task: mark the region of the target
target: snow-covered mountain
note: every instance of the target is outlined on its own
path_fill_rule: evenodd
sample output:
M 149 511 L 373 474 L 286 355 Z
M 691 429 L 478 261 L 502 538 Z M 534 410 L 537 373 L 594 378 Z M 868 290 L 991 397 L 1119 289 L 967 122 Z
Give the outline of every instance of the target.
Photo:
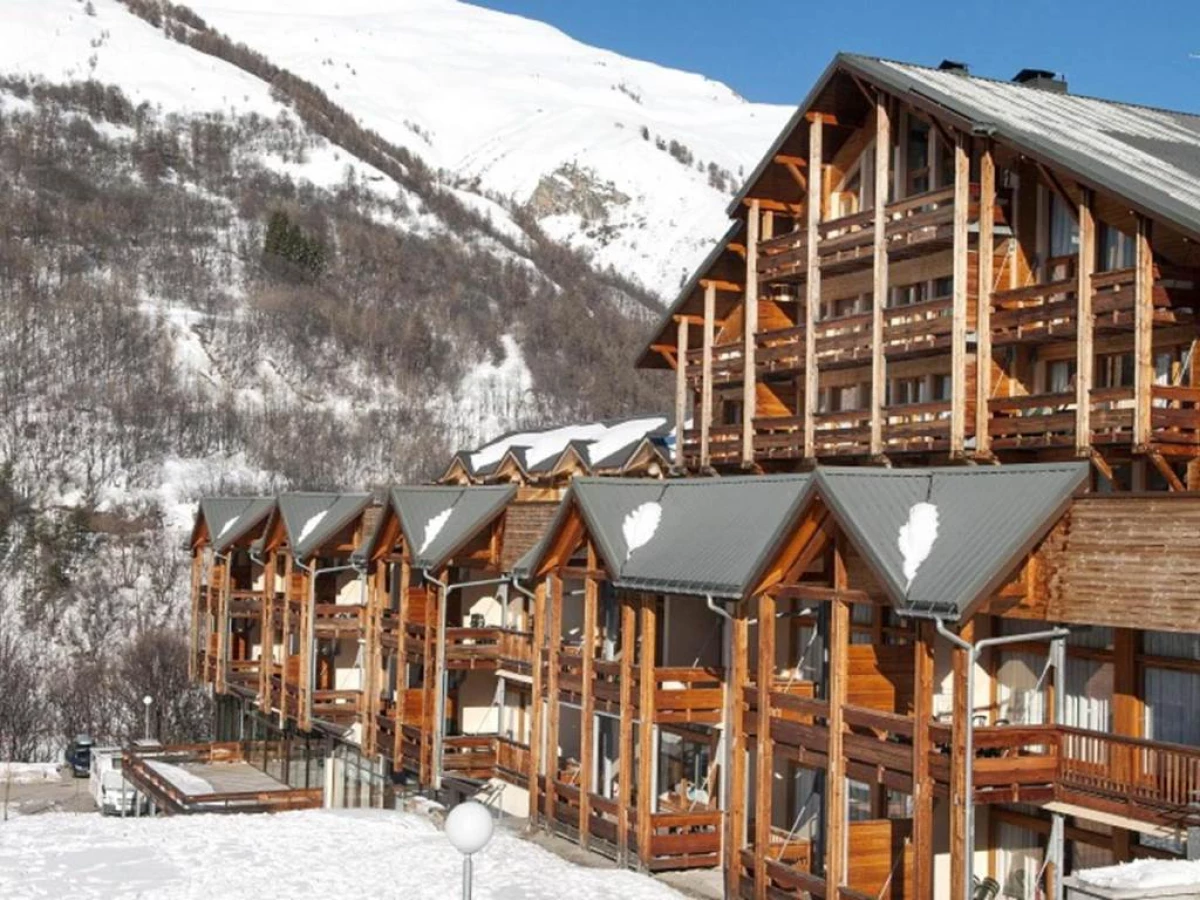
M 549 236 L 592 252 L 596 263 L 633 278 L 662 297 L 670 297 L 724 226 L 723 209 L 732 191 L 786 121 L 788 108 L 747 102 L 721 83 L 585 45 L 546 24 L 449 0 L 196 0 L 188 5 L 212 27 L 319 87 L 334 101 L 393 144 L 406 147 L 473 193 L 494 194 L 529 207 Z M 51 78 L 92 76 L 121 85 L 131 96 L 173 108 L 274 111 L 267 85 L 172 42 L 134 18 L 118 0 L 7 0 L 5 23 L 22 23 L 0 34 L 3 69 L 39 72 Z

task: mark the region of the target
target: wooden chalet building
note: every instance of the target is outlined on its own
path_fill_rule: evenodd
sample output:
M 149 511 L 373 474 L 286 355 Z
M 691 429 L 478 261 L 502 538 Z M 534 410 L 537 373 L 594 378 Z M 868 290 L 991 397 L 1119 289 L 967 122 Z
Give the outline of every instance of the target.
M 731 226 L 670 309 L 638 364 L 676 370 L 676 465 L 687 470 L 792 470 L 821 461 L 905 465 L 957 461 L 999 462 L 1091 458 L 1101 479 L 1116 488 L 1200 486 L 1200 383 L 1197 379 L 1195 308 L 1200 297 L 1200 129 L 1195 116 L 1074 96 L 1052 73 L 1024 69 L 1011 83 L 974 77 L 960 64 L 946 62 L 938 69 L 844 54 L 835 58 L 730 206 Z
M 255 743 L 249 757 L 326 788 L 326 802 L 375 801 L 381 783 L 454 796 L 477 794 L 623 864 L 650 869 L 719 868 L 728 898 L 966 898 L 1058 898 L 1071 871 L 1141 857 L 1181 857 L 1200 845 L 1200 501 L 1200 394 L 1194 351 L 1200 228 L 1200 117 L 1076 97 L 1048 73 L 1023 71 L 1014 83 L 973 78 L 958 64 L 932 69 L 844 54 L 836 58 L 737 198 L 728 232 L 689 282 L 647 347 L 641 365 L 676 368 L 675 417 L 514 434 L 454 459 L 437 486 L 393 489 L 380 507 L 363 495 L 284 495 L 275 500 L 204 500 L 193 535 L 193 670 L 222 697 L 218 737 Z

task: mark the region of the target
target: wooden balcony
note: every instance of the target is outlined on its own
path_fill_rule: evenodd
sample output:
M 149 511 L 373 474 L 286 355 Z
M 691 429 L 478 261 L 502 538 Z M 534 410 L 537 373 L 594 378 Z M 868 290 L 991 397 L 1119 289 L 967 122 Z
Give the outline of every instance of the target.
M 818 413 L 813 416 L 814 424 L 814 443 L 816 455 L 820 457 L 851 456 L 864 456 L 869 454 L 870 444 L 870 416 L 868 410 L 859 409 L 829 413 Z
M 943 451 L 949 449 L 951 403 L 946 400 L 919 403 L 901 404 L 884 407 L 882 413 L 884 418 L 883 439 L 885 453 L 924 452 Z
M 446 665 L 448 669 L 467 670 L 494 670 L 499 667 L 500 655 L 501 629 L 497 627 L 490 628 L 446 628 Z
M 903 259 L 932 250 L 950 248 L 953 239 L 954 187 L 934 190 L 889 204 L 886 210 L 885 242 L 891 259 Z M 833 274 L 871 266 L 874 253 L 874 209 L 857 213 L 818 224 L 818 256 L 822 271 Z M 803 228 L 760 242 L 759 247 L 758 275 L 763 282 L 798 280 L 805 275 L 807 267 L 807 230 Z M 969 221 L 977 222 L 979 211 L 979 185 L 971 185 Z M 1005 201 L 1003 195 L 995 207 L 996 224 L 1005 224 Z
M 364 628 L 365 607 L 355 604 L 317 603 L 314 612 L 314 622 L 316 634 L 321 637 L 334 639 L 343 637 L 354 638 L 361 636 Z
M 759 375 L 783 373 L 797 373 L 803 371 L 805 364 L 805 327 L 801 325 L 788 328 L 761 332 L 755 336 L 756 344 L 755 357 L 756 371 Z
M 744 363 L 744 353 L 741 341 L 712 345 L 712 377 L 714 385 L 725 385 L 739 382 L 743 379 Z M 690 349 L 687 354 L 688 377 L 693 389 L 699 389 L 702 376 L 703 348 Z
M 227 664 L 226 680 L 228 685 L 243 692 L 257 694 L 259 689 L 260 675 L 260 660 L 230 660 Z
M 528 777 L 530 762 L 530 749 L 529 745 L 501 736 L 496 737 L 496 764 L 495 775 L 509 783 L 519 787 L 526 787 L 528 783 Z
M 1191 456 L 1200 454 L 1200 388 L 1153 385 L 1151 389 L 1151 417 L 1152 441 L 1156 448 L 1167 455 L 1180 455 Z
M 497 763 L 496 737 L 492 735 L 467 735 L 465 736 L 447 736 L 443 743 L 443 771 L 449 776 L 456 776 L 485 781 L 494 776 Z
M 312 718 L 339 725 L 350 725 L 358 718 L 360 700 L 362 695 L 361 690 L 314 690 L 312 698 Z
M 533 649 L 533 636 L 532 632 L 509 629 L 500 629 L 498 650 L 501 666 L 507 670 L 523 674 L 528 674 L 532 671 Z
M 759 417 L 754 419 L 754 449 L 756 459 L 800 459 L 803 455 L 804 429 L 804 418 L 800 416 L 789 416 L 785 417 Z
M 884 354 L 888 360 L 906 358 L 936 352 L 950 352 L 953 321 L 953 297 L 946 296 L 934 298 L 909 305 L 888 307 L 884 312 L 883 339 Z
M 724 670 L 712 668 L 655 667 L 654 721 L 658 724 L 692 724 L 719 725 L 723 718 L 724 696 Z
M 991 446 L 996 449 L 1059 447 L 1074 446 L 1076 419 L 1076 397 L 1074 391 L 1002 398 L 993 398 L 988 401 L 989 417 L 988 426 Z
M 872 312 L 863 313 L 822 320 L 815 325 L 814 330 L 816 359 L 821 370 L 846 366 L 861 365 L 870 361 L 873 355 Z

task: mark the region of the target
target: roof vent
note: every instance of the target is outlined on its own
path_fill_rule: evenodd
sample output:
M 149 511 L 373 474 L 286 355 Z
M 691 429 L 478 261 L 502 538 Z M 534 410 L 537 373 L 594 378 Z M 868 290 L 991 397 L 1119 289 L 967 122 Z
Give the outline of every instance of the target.
M 1012 82 L 1028 87 L 1059 93 L 1067 93 L 1068 86 L 1066 80 L 1059 77 L 1054 71 L 1042 69 L 1024 68 L 1013 77 Z
M 964 62 L 949 59 L 945 59 L 938 65 L 938 70 L 963 75 L 969 75 L 969 65 Z

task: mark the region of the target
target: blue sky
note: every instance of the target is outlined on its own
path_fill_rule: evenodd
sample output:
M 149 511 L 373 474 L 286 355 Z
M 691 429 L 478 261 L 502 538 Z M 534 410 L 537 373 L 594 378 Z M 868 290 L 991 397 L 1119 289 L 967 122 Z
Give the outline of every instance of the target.
M 838 49 L 935 65 L 944 58 L 965 60 L 975 74 L 1007 79 L 1024 67 L 1053 69 L 1066 75 L 1074 92 L 1200 113 L 1200 60 L 1188 54 L 1200 54 L 1200 2 L 1189 0 L 1033 2 L 969 0 L 897 3 L 890 0 L 843 0 L 821 3 L 805 0 L 470 0 L 476 4 L 546 21 L 580 40 L 627 55 L 701 73 L 725 82 L 751 101 L 797 104 Z

